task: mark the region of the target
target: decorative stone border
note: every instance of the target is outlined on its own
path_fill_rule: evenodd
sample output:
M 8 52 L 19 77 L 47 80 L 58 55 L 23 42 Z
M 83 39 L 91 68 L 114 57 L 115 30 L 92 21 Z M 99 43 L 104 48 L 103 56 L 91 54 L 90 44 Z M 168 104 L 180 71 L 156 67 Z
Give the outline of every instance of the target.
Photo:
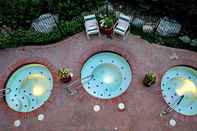
M 52 75 L 53 79 L 53 87 L 57 87 L 57 81 L 58 79 L 57 74 L 57 70 L 55 66 L 50 63 L 47 59 L 39 57 L 26 57 L 28 58 L 23 58 L 18 60 L 15 62 L 10 64 L 6 70 L 5 69 L 4 74 L 0 75 L 0 89 L 3 89 L 5 87 L 7 80 L 9 77 L 15 70 L 24 65 L 29 64 L 35 63 L 44 65 L 45 66 L 49 69 Z M 1 109 L 5 110 L 6 113 L 8 113 L 9 119 L 17 119 L 21 118 L 24 119 L 28 119 L 30 117 L 38 116 L 39 112 L 44 112 L 48 108 L 55 98 L 54 91 L 57 88 L 53 88 L 53 90 L 52 94 L 44 105 L 37 109 L 33 111 L 28 113 L 24 113 L 13 111 L 13 110 L 9 108 L 4 99 L 0 99 L 0 103 Z
M 181 59 L 173 60 L 168 63 L 167 62 L 167 66 L 166 64 L 165 67 L 161 69 L 161 70 L 158 74 L 158 81 L 161 81 L 158 83 L 159 85 L 158 84 L 159 88 L 161 85 L 161 82 L 162 77 L 166 71 L 175 66 L 181 66 L 179 65 L 188 66 L 192 68 L 197 69 L 197 61 L 193 61 L 191 57 L 190 59 Z M 168 115 L 170 115 L 174 118 L 178 120 L 185 121 L 196 121 L 197 123 L 197 115 L 193 116 L 187 116 L 181 115 L 181 114 L 174 111 L 173 111 Z M 168 107 L 167 103 L 164 100 L 162 95 L 161 88 L 160 88 L 157 90 L 158 92 L 158 94 L 160 97 L 162 104 L 164 104 L 166 108 Z

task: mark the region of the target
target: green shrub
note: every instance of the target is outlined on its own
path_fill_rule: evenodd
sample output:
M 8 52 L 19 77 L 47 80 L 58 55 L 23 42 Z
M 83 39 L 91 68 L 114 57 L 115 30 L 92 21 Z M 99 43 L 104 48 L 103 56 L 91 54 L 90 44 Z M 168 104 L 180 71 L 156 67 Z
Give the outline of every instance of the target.
M 61 21 L 60 24 L 59 28 L 62 30 L 64 36 L 69 36 L 82 31 L 83 30 L 83 26 L 84 22 L 83 24 L 83 19 L 84 18 L 80 17 L 79 18 L 74 20 L 68 21 Z
M 43 10 L 42 5 L 40 0 L 7 0 L 5 1 L 1 0 L 0 3 L 0 17 L 2 22 L 1 21 L 0 27 L 2 23 L 3 24 L 4 24 L 8 26 L 13 28 L 17 28 L 18 26 L 23 27 L 29 27 L 29 24 L 30 26 L 32 20 L 38 17 Z
M 59 14 L 61 19 L 64 19 L 69 20 L 80 15 L 83 12 L 89 12 L 94 9 L 96 9 L 102 5 L 103 5 L 105 0 L 51 0 L 51 3 L 52 7 L 57 14 Z
M 10 36 L 10 35 L 2 37 L 1 35 L 0 38 L 0 43 L 3 43 L 0 46 L 1 48 L 10 47 L 24 46 L 29 45 L 35 45 L 46 44 L 50 43 L 55 42 L 61 39 L 61 36 L 58 31 L 55 31 L 51 33 L 46 34 L 35 32 L 31 30 L 28 30 L 20 29 L 16 31 Z
M 13 29 L 17 29 L 18 27 L 23 28 L 29 28 L 31 24 L 32 20 L 38 18 L 41 14 L 51 12 L 59 15 L 61 20 L 71 20 L 75 17 L 80 16 L 82 12 L 88 12 L 99 7 L 104 4 L 104 0 L 4 0 L 6 1 L 0 0 L 0 27 L 3 25 L 7 25 Z
M 62 21 L 57 25 L 59 25 L 57 29 L 56 27 L 53 32 L 49 33 L 41 33 L 33 31 L 34 30 L 19 29 L 12 33 L 7 35 L 0 34 L 0 48 L 4 48 L 21 46 L 32 45 L 43 45 L 56 42 L 65 38 L 66 37 L 70 36 L 83 30 L 83 18 L 81 17 L 79 18 L 74 20 L 68 21 Z
M 106 17 L 105 16 L 102 22 L 103 22 L 103 27 L 106 28 L 111 28 L 113 25 L 113 18 L 109 16 Z

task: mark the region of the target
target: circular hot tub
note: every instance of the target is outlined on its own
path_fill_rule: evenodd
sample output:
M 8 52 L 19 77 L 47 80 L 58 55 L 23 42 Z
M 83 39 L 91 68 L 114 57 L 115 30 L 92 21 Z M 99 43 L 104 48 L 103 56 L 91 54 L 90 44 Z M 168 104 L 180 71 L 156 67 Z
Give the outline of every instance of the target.
M 9 78 L 5 87 L 6 91 L 10 91 L 5 95 L 6 104 L 7 103 L 9 107 L 15 111 L 20 112 L 30 112 L 38 108 L 44 104 L 48 99 L 51 94 L 51 93 L 53 86 L 53 81 L 52 76 L 49 70 L 44 66 L 40 64 L 29 64 L 21 67 L 14 72 Z
M 121 56 L 115 53 L 109 52 L 102 52 L 94 55 L 89 58 L 85 63 L 82 68 L 81 73 L 82 84 L 85 90 L 91 95 L 98 98 L 105 99 L 111 99 L 121 95 L 122 94 L 127 90 L 132 79 L 132 75 L 130 67 L 127 61 Z M 87 78 L 87 76 L 91 76 L 88 80 L 83 78 Z
M 175 66 L 167 71 L 164 75 L 162 79 L 161 84 L 162 94 L 167 104 L 173 109 L 177 112 L 181 114 L 189 116 L 196 115 L 197 113 L 197 72 L 195 69 L 185 66 Z

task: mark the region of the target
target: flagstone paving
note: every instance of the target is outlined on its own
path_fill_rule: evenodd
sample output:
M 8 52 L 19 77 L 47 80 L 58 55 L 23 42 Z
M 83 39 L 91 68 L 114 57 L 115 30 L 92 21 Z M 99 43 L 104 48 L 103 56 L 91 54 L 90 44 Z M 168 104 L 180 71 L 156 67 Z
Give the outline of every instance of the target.
M 191 51 L 166 47 L 153 44 L 149 44 L 138 36 L 131 35 L 130 34 L 126 40 L 122 40 L 116 37 L 109 39 L 104 36 L 93 38 L 87 41 L 84 31 L 60 42 L 51 45 L 43 46 L 31 46 L 0 50 L 0 89 L 4 88 L 8 77 L 14 70 L 23 65 L 29 63 L 40 63 L 47 66 L 52 73 L 54 81 L 54 88 L 52 94 L 47 102 L 40 108 L 30 113 L 18 113 L 10 109 L 6 104 L 2 97 L 0 101 L 0 131 L 117 131 L 193 131 L 197 131 L 197 116 L 188 117 L 178 114 L 174 111 L 165 116 L 161 117 L 159 115 L 162 110 L 167 108 L 167 105 L 161 96 L 160 83 L 161 78 L 165 71 L 171 67 L 177 65 L 188 65 L 197 68 L 197 53 Z M 93 54 L 100 51 L 113 51 L 118 53 L 127 59 L 132 69 L 133 78 L 127 91 L 119 97 L 109 100 L 102 100 L 94 98 L 84 91 L 80 83 L 70 89 L 76 93 L 71 95 L 63 89 L 64 85 L 57 79 L 57 70 L 61 67 L 69 67 L 74 73 L 73 81 L 80 77 L 80 71 L 84 62 Z M 142 81 L 146 72 L 153 71 L 157 73 L 157 82 L 152 87 L 148 88 L 143 86 Z M 123 111 L 117 110 L 118 102 L 123 102 L 127 108 Z M 172 128 L 169 124 L 169 121 L 172 117 L 176 120 L 176 126 Z M 14 120 L 20 120 L 22 124 L 18 127 L 14 126 Z M 100 110 L 96 113 L 93 108 L 95 104 L 100 106 Z M 44 114 L 44 119 L 40 122 L 37 117 L 40 114 Z

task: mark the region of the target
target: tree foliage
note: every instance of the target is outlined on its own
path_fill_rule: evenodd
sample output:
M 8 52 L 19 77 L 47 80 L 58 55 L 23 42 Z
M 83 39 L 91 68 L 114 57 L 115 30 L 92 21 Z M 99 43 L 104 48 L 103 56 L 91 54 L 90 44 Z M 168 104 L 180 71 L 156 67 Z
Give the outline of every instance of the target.
M 0 0 L 0 27 L 4 24 L 10 27 L 15 28 L 20 27 L 18 26 L 25 27 L 29 27 L 33 19 L 37 18 L 40 15 L 48 12 L 55 13 L 59 14 L 60 18 L 66 19 L 67 20 L 80 15 L 82 12 L 86 11 L 90 11 L 91 9 L 95 9 L 102 5 L 104 2 L 104 0 Z

